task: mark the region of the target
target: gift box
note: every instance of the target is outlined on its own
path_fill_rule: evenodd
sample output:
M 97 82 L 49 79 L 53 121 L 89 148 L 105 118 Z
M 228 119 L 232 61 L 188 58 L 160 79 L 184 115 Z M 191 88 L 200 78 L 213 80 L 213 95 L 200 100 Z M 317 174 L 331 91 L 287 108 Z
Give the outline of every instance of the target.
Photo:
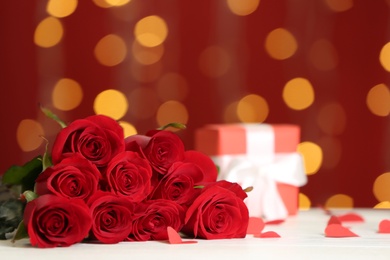
M 307 181 L 302 157 L 297 151 L 297 146 L 300 141 L 300 127 L 292 124 L 275 124 L 254 123 L 250 124 L 213 124 L 197 129 L 195 133 L 195 149 L 210 156 L 219 169 L 219 178 L 238 183 L 245 188 L 252 185 L 253 189 L 245 200 L 251 216 L 263 218 L 269 220 L 285 219 L 288 215 L 295 215 L 298 210 L 299 187 L 303 186 Z

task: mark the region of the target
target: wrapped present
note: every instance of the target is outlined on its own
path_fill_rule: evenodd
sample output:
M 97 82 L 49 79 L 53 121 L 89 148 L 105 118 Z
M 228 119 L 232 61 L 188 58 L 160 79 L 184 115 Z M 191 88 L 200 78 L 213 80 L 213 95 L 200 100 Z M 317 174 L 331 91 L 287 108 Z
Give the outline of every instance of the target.
M 249 192 L 245 202 L 248 207 L 251 216 L 260 217 L 269 220 L 285 219 L 289 215 L 295 215 L 298 210 L 298 200 L 299 188 L 307 182 L 302 156 L 297 151 L 297 146 L 300 141 L 300 129 L 298 125 L 278 124 L 262 124 L 219 124 L 207 125 L 197 130 L 195 134 L 195 149 L 209 155 L 219 168 L 219 178 L 238 183 L 244 187 L 252 186 L 253 190 Z

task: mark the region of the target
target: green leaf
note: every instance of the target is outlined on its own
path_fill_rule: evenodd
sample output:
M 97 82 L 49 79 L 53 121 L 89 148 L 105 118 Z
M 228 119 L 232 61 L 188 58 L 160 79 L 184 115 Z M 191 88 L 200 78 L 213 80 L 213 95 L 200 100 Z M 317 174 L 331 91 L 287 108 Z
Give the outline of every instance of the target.
M 9 185 L 22 185 L 22 191 L 30 189 L 32 190 L 34 186 L 35 181 L 38 176 L 42 171 L 42 156 L 38 156 L 21 166 L 13 165 L 5 172 L 2 178 L 2 183 Z
M 46 141 L 45 151 L 42 159 L 42 171 L 43 171 L 49 167 L 52 166 L 51 158 L 50 158 L 48 150 L 49 142 L 46 138 L 42 138 Z
M 196 189 L 199 189 L 197 188 L 201 189 L 205 187 L 204 185 L 198 185 L 193 187 Z
M 54 120 L 59 124 L 60 124 L 61 127 L 64 128 L 67 126 L 65 122 L 64 122 L 56 115 L 50 110 L 41 106 L 40 107 L 42 112 L 48 117 Z
M 30 237 L 29 236 L 26 227 L 23 221 L 23 219 L 19 224 L 16 230 L 16 232 L 12 240 L 11 240 L 13 244 L 16 240 L 18 240 Z
M 164 130 L 168 128 L 168 127 L 172 127 L 178 129 L 186 129 L 186 125 L 182 124 L 183 123 L 179 123 L 173 122 L 175 123 L 170 123 L 166 125 L 159 127 L 158 130 Z
M 24 196 L 27 202 L 29 202 L 37 198 L 39 196 L 36 193 L 30 190 L 26 190 L 28 191 L 23 192 L 23 196 Z

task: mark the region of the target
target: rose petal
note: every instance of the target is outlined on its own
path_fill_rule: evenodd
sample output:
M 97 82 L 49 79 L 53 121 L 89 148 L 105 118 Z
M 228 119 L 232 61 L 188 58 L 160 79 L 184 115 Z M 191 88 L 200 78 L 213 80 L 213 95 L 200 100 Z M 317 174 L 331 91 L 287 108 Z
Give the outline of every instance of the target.
M 327 225 L 334 224 L 340 224 L 341 226 L 341 222 L 340 219 L 336 216 L 331 216 L 329 220 L 328 221 Z
M 247 234 L 259 234 L 263 230 L 265 225 L 264 221 L 260 218 L 256 217 L 250 217 L 249 220 L 249 222 L 247 230 Z
M 279 238 L 280 236 L 279 234 L 273 231 L 266 231 L 268 232 L 264 232 L 259 234 L 255 234 L 254 237 L 261 238 Z
M 341 222 L 364 222 L 364 218 L 358 214 L 356 213 L 345 213 L 347 214 L 339 215 L 338 218 Z

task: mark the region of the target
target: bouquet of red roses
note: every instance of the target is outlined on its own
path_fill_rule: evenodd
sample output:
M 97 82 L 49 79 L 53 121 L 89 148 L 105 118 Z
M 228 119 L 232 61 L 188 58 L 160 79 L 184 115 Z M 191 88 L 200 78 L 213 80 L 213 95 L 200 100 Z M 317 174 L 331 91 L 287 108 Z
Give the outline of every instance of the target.
M 78 119 L 63 127 L 56 137 L 50 154 L 46 151 L 42 158 L 35 158 L 41 165 L 41 170 L 34 180 L 34 189 L 23 193 L 26 203 L 23 215 L 23 220 L 19 226 L 14 239 L 29 236 L 32 246 L 45 247 L 68 246 L 83 241 L 99 241 L 103 243 L 115 243 L 126 241 L 168 240 L 167 228 L 170 227 L 184 235 L 195 238 L 216 239 L 245 237 L 249 218 L 248 210 L 243 201 L 247 195 L 240 185 L 224 181 L 217 181 L 218 169 L 209 157 L 199 152 L 185 149 L 182 140 L 174 133 L 163 128 L 150 131 L 144 135 L 138 134 L 125 138 L 122 127 L 114 120 L 104 115 L 95 115 L 82 119 Z

